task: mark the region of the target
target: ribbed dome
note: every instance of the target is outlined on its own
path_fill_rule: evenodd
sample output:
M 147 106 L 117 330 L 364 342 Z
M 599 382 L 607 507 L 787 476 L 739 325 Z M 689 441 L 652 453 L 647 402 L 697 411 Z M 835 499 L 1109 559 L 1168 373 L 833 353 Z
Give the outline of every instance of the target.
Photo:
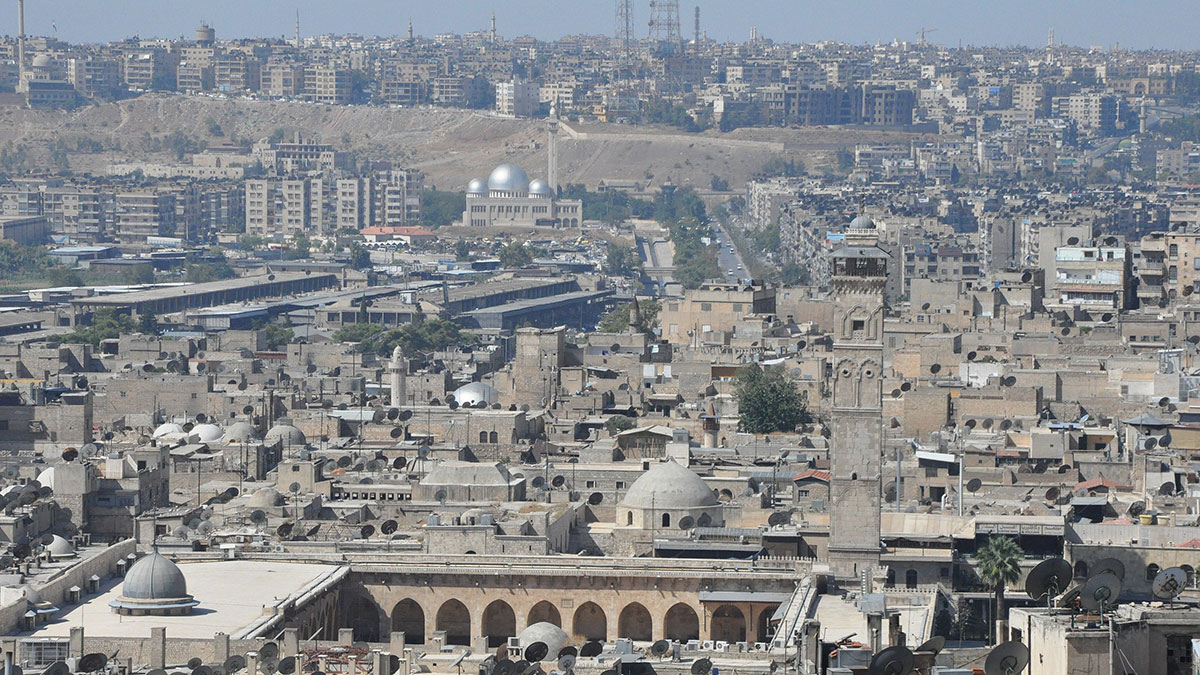
M 495 168 L 491 173 L 487 183 L 489 190 L 498 191 L 521 192 L 527 191 L 529 187 L 529 180 L 526 173 L 520 168 L 514 165 L 505 163 Z
M 257 431 L 253 425 L 244 421 L 234 422 L 226 431 L 224 439 L 227 443 L 248 443 L 257 440 Z
M 487 184 L 481 179 L 475 178 L 469 182 L 466 190 L 468 194 L 477 195 L 482 195 L 486 193 L 487 189 Z
M 472 382 L 456 389 L 453 393 L 454 399 L 461 406 L 473 406 L 481 402 L 490 405 L 499 401 L 499 392 L 493 387 L 485 383 L 479 382 Z
M 186 579 L 177 565 L 154 550 L 153 552 L 137 561 L 127 572 L 122 586 L 121 597 L 140 600 L 172 600 L 188 597 Z
M 557 659 L 559 652 L 568 641 L 568 635 L 560 627 L 548 622 L 539 622 L 530 625 L 518 635 L 518 642 L 522 649 L 526 648 L 535 642 L 543 642 L 548 648 L 547 656 L 543 660 L 552 661 Z
M 702 479 L 689 469 L 671 459 L 653 466 L 632 484 L 622 500 L 622 506 L 647 509 L 686 509 L 713 506 L 719 504 L 712 491 Z
M 286 424 L 277 424 L 267 431 L 263 439 L 265 444 L 272 445 L 277 442 L 281 442 L 286 446 L 292 446 L 305 445 L 307 442 L 305 435 L 300 430 L 293 426 Z
M 538 196 L 553 197 L 553 191 L 549 185 L 544 181 L 540 179 L 534 179 L 529 185 L 529 194 L 532 196 Z

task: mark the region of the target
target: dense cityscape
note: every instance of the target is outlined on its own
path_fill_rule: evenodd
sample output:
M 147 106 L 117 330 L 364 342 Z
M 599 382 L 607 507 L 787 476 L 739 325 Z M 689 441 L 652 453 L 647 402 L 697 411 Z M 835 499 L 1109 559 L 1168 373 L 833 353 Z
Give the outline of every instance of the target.
M 27 33 L 25 0 L 0 10 L 13 36 L 0 37 L 0 637 L 5 675 L 719 675 L 1200 674 L 1200 330 L 1200 266 L 1200 52 L 1061 44 L 1048 25 L 1043 46 L 942 45 L 936 26 L 879 44 L 797 43 L 764 26 L 736 42 L 709 39 L 702 10 L 671 0 L 612 0 L 612 23 L 549 41 L 527 36 L 526 18 L 501 10 L 479 18 L 474 33 L 322 34 L 296 20 L 294 36 L 223 38 L 219 15 L 176 38 L 130 36 L 86 45 Z

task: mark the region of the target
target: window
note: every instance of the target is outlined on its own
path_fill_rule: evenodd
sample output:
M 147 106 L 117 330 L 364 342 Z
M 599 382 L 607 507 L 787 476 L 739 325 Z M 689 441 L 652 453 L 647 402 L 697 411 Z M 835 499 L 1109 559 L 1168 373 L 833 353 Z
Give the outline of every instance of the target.
M 585 487 L 588 488 L 594 488 L 597 486 L 596 485 L 595 481 L 591 480 L 587 480 L 586 482 L 585 480 Z
M 291 470 L 294 472 L 299 472 L 301 467 L 297 464 L 293 464 L 295 465 L 292 465 Z
M 808 498 L 810 495 L 810 490 L 806 489 L 801 489 L 797 491 L 797 496 L 800 498 Z
M 626 486 L 625 482 L 621 481 L 616 481 L 615 485 L 616 489 L 624 489 Z
M 712 305 L 713 304 L 705 302 L 707 303 L 701 303 L 701 311 L 703 311 L 707 312 L 712 311 Z
M 671 517 L 669 513 L 663 513 L 661 518 L 661 522 L 663 527 L 669 527 L 671 523 Z

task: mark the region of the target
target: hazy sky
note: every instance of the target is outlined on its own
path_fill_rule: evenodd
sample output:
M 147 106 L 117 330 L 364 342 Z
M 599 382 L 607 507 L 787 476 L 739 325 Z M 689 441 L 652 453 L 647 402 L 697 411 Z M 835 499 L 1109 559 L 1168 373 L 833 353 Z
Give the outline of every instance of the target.
M 685 36 L 691 36 L 693 7 L 701 6 L 702 29 L 713 39 L 743 41 L 755 25 L 762 36 L 791 43 L 829 39 L 858 43 L 914 40 L 921 26 L 938 29 L 927 36 L 930 41 L 948 45 L 1045 45 L 1047 29 L 1053 26 L 1057 41 L 1070 44 L 1194 50 L 1200 48 L 1200 4 L 1193 0 L 848 0 L 681 0 L 681 23 Z M 26 0 L 27 33 L 54 36 L 73 42 L 103 42 L 133 35 L 165 37 L 191 36 L 198 22 L 207 21 L 217 29 L 218 37 L 293 36 L 296 9 L 300 11 L 302 34 L 358 32 L 369 35 L 405 34 L 410 18 L 418 35 L 485 29 L 492 10 L 496 11 L 499 34 L 508 37 L 527 34 L 546 39 L 577 33 L 613 34 L 615 1 L 469 0 Z M 634 0 L 636 34 L 646 36 L 650 0 Z M 1 0 L 5 19 L 4 33 L 16 34 L 16 2 Z

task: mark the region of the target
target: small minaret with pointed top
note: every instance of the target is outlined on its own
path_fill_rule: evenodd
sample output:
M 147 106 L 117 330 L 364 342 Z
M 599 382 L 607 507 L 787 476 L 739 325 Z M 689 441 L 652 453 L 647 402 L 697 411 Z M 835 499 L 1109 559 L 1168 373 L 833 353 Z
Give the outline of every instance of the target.
M 406 397 L 406 381 L 408 364 L 398 344 L 393 351 L 389 366 L 391 406 L 397 408 L 404 405 Z

